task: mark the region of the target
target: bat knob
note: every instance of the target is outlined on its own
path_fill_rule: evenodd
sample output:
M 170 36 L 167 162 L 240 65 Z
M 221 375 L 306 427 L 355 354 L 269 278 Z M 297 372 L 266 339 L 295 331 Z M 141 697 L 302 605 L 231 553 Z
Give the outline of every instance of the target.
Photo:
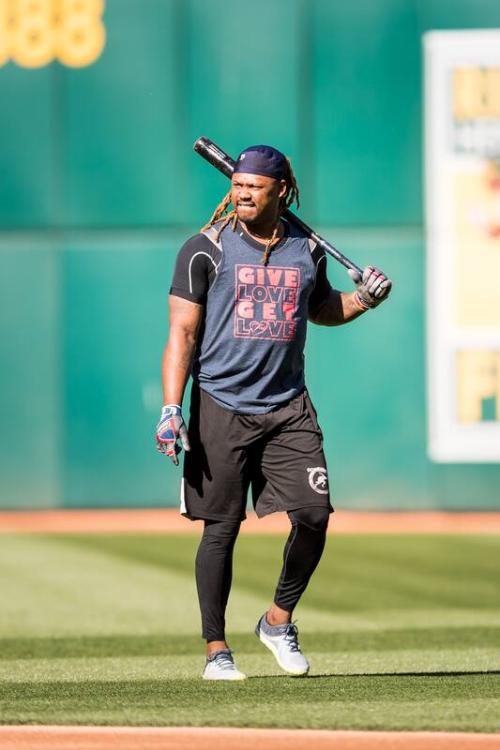
M 211 141 L 207 138 L 203 136 L 201 136 L 195 141 L 193 145 L 193 149 L 197 152 L 200 153 L 205 149 L 211 144 Z

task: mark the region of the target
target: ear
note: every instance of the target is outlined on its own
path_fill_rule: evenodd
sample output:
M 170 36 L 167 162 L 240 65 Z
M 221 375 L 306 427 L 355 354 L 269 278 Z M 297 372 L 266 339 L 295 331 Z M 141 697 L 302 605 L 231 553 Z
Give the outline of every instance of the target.
M 279 194 L 279 198 L 281 198 L 285 197 L 288 191 L 288 186 L 286 180 L 281 179 L 280 182 Z

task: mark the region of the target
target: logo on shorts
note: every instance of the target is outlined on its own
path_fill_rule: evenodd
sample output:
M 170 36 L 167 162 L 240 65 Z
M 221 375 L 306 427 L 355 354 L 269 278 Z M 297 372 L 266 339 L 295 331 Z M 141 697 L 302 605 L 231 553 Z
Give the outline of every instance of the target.
M 327 475 L 326 468 L 322 467 L 316 467 L 312 468 L 307 468 L 308 476 L 308 480 L 311 487 L 314 491 L 320 494 L 328 494 L 328 480 Z

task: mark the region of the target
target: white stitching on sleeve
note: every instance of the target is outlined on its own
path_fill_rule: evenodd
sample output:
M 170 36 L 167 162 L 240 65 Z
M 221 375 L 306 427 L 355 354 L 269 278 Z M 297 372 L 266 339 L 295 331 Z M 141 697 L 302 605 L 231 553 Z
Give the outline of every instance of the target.
M 199 255 L 204 255 L 208 257 L 212 263 L 215 269 L 216 275 L 218 271 L 218 266 L 213 259 L 210 254 L 204 251 L 197 251 L 192 257 L 189 263 L 188 271 L 189 281 L 189 290 L 191 294 L 193 293 L 192 284 L 192 264 L 195 258 Z

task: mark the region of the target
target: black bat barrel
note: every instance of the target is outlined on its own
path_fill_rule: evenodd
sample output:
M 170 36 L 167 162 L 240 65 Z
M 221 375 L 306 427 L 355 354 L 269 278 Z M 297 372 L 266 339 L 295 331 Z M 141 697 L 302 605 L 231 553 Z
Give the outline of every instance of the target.
M 201 136 L 194 144 L 194 150 L 221 172 L 230 178 L 234 171 L 234 165 L 235 163 L 233 159 L 208 138 Z

